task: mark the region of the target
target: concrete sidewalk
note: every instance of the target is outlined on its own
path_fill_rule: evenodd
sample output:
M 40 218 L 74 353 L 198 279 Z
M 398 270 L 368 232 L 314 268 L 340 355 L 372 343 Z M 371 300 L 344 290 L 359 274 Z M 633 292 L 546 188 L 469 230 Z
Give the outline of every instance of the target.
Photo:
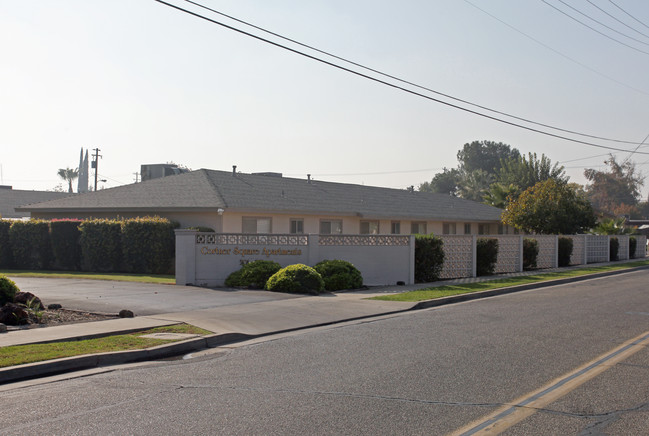
M 227 305 L 216 304 L 212 307 L 194 310 L 160 313 L 136 317 L 13 331 L 0 334 L 0 347 L 104 336 L 181 323 L 187 323 L 214 332 L 211 336 L 171 344 L 147 351 L 140 350 L 55 360 L 0 369 L 0 383 L 96 366 L 152 359 L 181 354 L 199 349 L 271 334 L 365 318 L 472 299 L 480 298 L 512 292 L 630 271 L 610 272 L 572 278 L 461 295 L 426 302 L 414 303 L 368 300 L 370 296 L 391 294 L 424 288 L 482 282 L 504 278 L 551 272 L 556 270 L 542 270 L 486 277 L 449 280 L 409 286 L 390 286 L 315 296 L 296 296 L 285 298 L 264 300 L 255 295 L 250 299 Z M 559 270 L 578 269 L 585 266 L 576 266 Z M 185 288 L 169 287 L 170 291 L 174 289 L 181 290 Z M 599 266 L 603 264 L 591 264 L 586 267 Z

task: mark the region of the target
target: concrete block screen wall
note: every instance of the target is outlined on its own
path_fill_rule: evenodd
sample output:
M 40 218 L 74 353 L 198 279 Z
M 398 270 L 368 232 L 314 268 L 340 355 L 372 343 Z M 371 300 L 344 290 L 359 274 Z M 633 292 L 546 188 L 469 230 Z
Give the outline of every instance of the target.
M 325 259 L 337 259 L 349 261 L 361 271 L 365 285 L 386 285 L 401 282 L 408 284 L 414 283 L 414 236 L 398 235 L 353 235 L 233 234 L 205 233 L 189 230 L 176 230 L 176 285 L 223 286 L 226 278 L 244 264 L 256 260 L 272 260 L 283 266 L 300 263 L 312 266 Z

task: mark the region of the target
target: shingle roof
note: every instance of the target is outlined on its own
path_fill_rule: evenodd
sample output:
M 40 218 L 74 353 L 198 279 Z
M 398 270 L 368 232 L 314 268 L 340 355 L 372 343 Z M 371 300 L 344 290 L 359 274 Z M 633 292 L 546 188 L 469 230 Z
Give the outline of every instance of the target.
M 29 213 L 24 211 L 16 211 L 15 208 L 17 207 L 34 203 L 38 203 L 54 199 L 70 196 L 72 194 L 59 192 L 19 190 L 16 190 L 4 187 L 0 189 L 0 217 L 5 218 L 18 218 L 29 217 Z
M 234 177 L 231 172 L 202 169 L 187 173 L 150 180 L 145 182 L 117 187 L 29 206 L 25 210 L 37 212 L 72 211 L 130 211 L 213 210 L 217 209 L 266 212 L 341 215 L 354 215 L 372 218 L 406 218 L 410 219 L 492 221 L 500 219 L 501 210 L 490 206 L 442 194 L 435 194 L 350 184 L 317 181 L 265 175 L 237 173 Z

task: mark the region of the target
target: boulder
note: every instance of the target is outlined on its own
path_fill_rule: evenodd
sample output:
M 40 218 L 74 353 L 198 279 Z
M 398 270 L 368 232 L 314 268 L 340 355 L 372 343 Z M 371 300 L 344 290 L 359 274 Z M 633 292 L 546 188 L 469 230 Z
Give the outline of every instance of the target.
M 8 303 L 0 308 L 0 323 L 7 325 L 21 325 L 29 323 L 29 314 L 24 308 L 13 303 Z
M 27 306 L 29 301 L 32 301 L 31 306 L 32 309 L 42 310 L 46 309 L 39 298 L 30 292 L 20 292 L 16 293 L 14 298 L 14 302 L 20 304 Z
M 132 318 L 134 317 L 134 313 L 133 312 L 129 310 L 123 309 L 118 314 L 120 318 Z
M 51 303 L 53 304 L 49 304 L 47 307 L 48 310 L 57 310 L 62 308 L 62 305 L 57 303 Z
M 6 333 L 7 331 L 7 326 L 4 324 L 0 323 L 0 333 Z

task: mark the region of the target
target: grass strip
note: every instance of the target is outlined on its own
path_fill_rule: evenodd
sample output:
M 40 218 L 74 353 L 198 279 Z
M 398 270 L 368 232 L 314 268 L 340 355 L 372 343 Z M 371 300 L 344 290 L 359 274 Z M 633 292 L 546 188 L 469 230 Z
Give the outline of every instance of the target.
M 603 272 L 627 269 L 636 267 L 649 265 L 649 261 L 645 260 L 615 265 L 610 265 L 591 267 L 578 268 L 564 271 L 541 273 L 517 277 L 490 280 L 482 282 L 456 285 L 446 285 L 388 295 L 372 297 L 368 299 L 377 300 L 408 302 L 416 302 L 469 293 L 546 281 L 588 275 Z
M 139 336 L 154 333 L 178 333 L 206 335 L 212 332 L 187 324 L 179 324 L 177 325 L 167 326 L 126 334 L 84 340 L 56 342 L 43 344 L 32 344 L 0 347 L 0 368 L 67 357 L 90 354 L 108 352 L 149 348 L 168 343 L 180 341 L 145 338 Z
M 69 272 L 56 271 L 13 270 L 12 270 L 0 270 L 0 274 L 12 277 L 56 278 L 66 278 L 83 279 L 100 280 L 119 281 L 145 283 L 166 284 L 175 284 L 175 277 L 172 275 L 154 275 L 140 274 L 118 273 L 102 273 L 67 271 Z

